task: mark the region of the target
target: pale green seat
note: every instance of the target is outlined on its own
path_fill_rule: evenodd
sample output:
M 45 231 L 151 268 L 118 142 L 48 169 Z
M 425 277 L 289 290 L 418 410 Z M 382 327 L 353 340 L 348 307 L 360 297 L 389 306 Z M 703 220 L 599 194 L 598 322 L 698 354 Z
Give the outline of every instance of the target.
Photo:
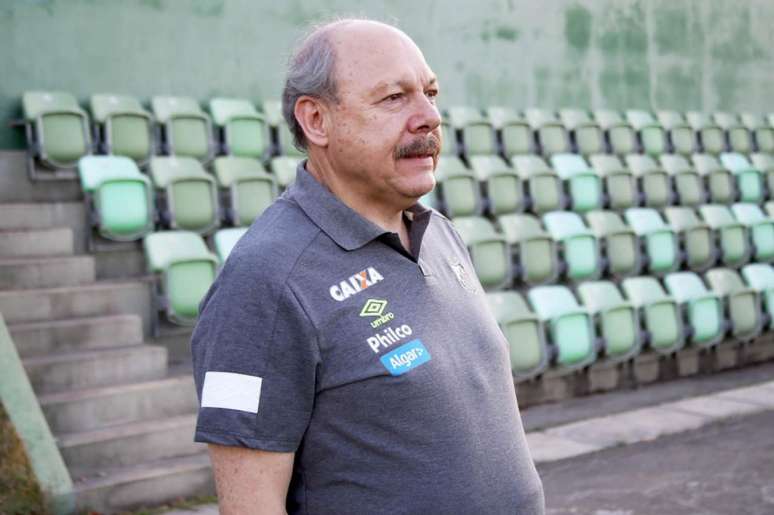
M 228 218 L 233 225 L 239 226 L 250 225 L 274 200 L 279 192 L 275 177 L 267 173 L 261 162 L 255 159 L 244 157 L 223 156 L 215 159 L 213 166 L 218 185 L 222 189 L 227 189 L 230 206 L 228 210 Z
M 517 256 L 519 265 L 519 278 L 528 285 L 535 285 L 555 282 L 559 276 L 560 270 L 558 254 L 556 242 L 543 228 L 540 222 L 536 217 L 526 214 L 509 214 L 498 217 L 497 221 L 502 233 L 514 252 Z
M 541 150 L 541 154 L 548 156 L 558 153 L 567 153 L 571 151 L 568 134 L 561 122 L 554 112 L 548 110 L 535 108 L 530 108 L 525 110 L 525 117 L 535 135 Z
M 241 237 L 248 231 L 248 227 L 235 227 L 217 230 L 213 238 L 216 252 L 221 264 L 224 264 L 233 249 Z
M 90 98 L 90 107 L 95 125 L 101 141 L 101 150 L 106 154 L 130 157 L 137 162 L 139 166 L 144 166 L 149 160 L 154 151 L 153 130 L 153 121 L 149 113 L 145 110 L 137 99 L 128 95 L 106 94 L 96 94 Z
M 530 308 L 520 293 L 513 291 L 502 292 L 490 292 L 486 295 L 488 303 L 508 343 L 511 368 L 515 381 L 519 382 L 531 379 L 543 373 L 549 365 L 550 353 L 545 340 L 545 331 L 541 321 Z
M 217 186 L 213 177 L 205 172 L 202 166 L 196 159 L 189 157 L 153 157 L 150 162 L 150 175 L 158 197 L 161 196 L 164 200 L 161 211 L 163 220 L 170 228 L 191 231 L 201 234 L 208 234 L 220 226 L 220 218 Z
M 205 164 L 209 163 L 215 155 L 215 148 L 210 117 L 201 108 L 198 102 L 194 99 L 189 97 L 167 96 L 154 96 L 151 101 L 152 110 L 158 124 L 162 127 L 163 143 L 163 148 L 166 154 L 184 157 L 192 157 Z
M 748 154 L 753 151 L 753 146 L 752 135 L 748 128 L 742 123 L 739 117 L 736 113 L 726 112 L 715 112 L 712 117 L 716 124 L 722 128 L 726 132 L 729 151 L 745 154 Z
M 624 300 L 615 284 L 609 281 L 590 281 L 579 284 L 577 291 L 581 303 L 596 320 L 600 335 L 603 339 L 606 360 L 610 362 L 617 362 L 627 360 L 639 353 L 642 341 L 637 310 L 631 303 Z
M 504 237 L 497 232 L 489 221 L 481 217 L 459 217 L 451 220 L 469 250 L 476 274 L 483 287 L 487 290 L 506 288 L 512 281 L 511 258 L 511 251 Z
M 209 251 L 200 235 L 186 231 L 164 231 L 150 234 L 144 237 L 144 249 L 148 270 L 157 277 L 157 287 L 160 304 L 157 309 L 166 311 L 168 319 L 174 323 L 182 325 L 194 325 L 198 316 L 198 306 L 214 280 L 218 264 L 217 258 Z
M 100 235 L 105 238 L 118 241 L 130 241 L 139 239 L 154 228 L 154 208 L 152 191 L 149 179 L 141 173 L 133 160 L 123 156 L 86 156 L 81 158 L 78 165 L 80 180 L 92 221 Z
M 591 211 L 585 215 L 588 224 L 598 240 L 604 242 L 604 246 L 608 273 L 617 278 L 634 275 L 640 272 L 642 259 L 638 237 L 631 228 L 624 223 L 619 214 L 612 211 Z
M 753 259 L 758 262 L 770 262 L 774 261 L 774 220 L 765 214 L 757 204 L 747 203 L 736 203 L 731 206 L 731 210 L 735 219 L 748 228 L 754 247 Z
M 294 182 L 296 177 L 298 165 L 301 163 L 302 159 L 297 157 L 287 156 L 279 156 L 274 158 L 270 162 L 270 168 L 275 178 L 280 189 L 284 190 Z
M 767 153 L 774 153 L 774 129 L 766 123 L 764 116 L 756 113 L 743 113 L 740 115 L 742 123 L 747 129 L 751 131 L 756 152 Z
M 761 307 L 760 296 L 756 290 L 745 285 L 742 279 L 737 271 L 725 268 L 716 268 L 706 272 L 705 277 L 712 291 L 724 300 L 731 325 L 731 333 L 734 338 L 743 341 L 749 341 L 760 335 L 764 325 L 763 314 Z
M 550 168 L 540 156 L 534 155 L 517 155 L 511 157 L 511 161 L 527 187 L 531 201 L 529 207 L 530 211 L 539 214 L 564 208 L 565 202 L 561 178 Z
M 670 354 L 682 348 L 685 342 L 686 333 L 681 315 L 680 308 L 674 298 L 667 294 L 659 282 L 654 277 L 647 276 L 624 279 L 621 284 L 622 291 L 629 302 L 639 310 L 640 316 L 648 333 L 649 347 L 656 352 L 664 354 Z
M 682 114 L 676 111 L 665 110 L 657 112 L 657 119 L 667 132 L 672 149 L 672 152 L 679 155 L 688 156 L 696 150 L 696 135 L 693 129 L 687 122 Z
M 269 143 L 267 127 L 263 117 L 251 102 L 245 99 L 217 97 L 210 100 L 209 107 L 215 124 L 222 134 L 224 152 L 229 155 L 240 157 L 263 158 L 268 151 Z
M 763 177 L 761 171 L 753 167 L 746 157 L 741 154 L 732 152 L 733 153 L 721 153 L 720 160 L 723 166 L 727 169 L 735 176 L 739 195 L 739 201 L 746 202 L 758 203 L 763 201 L 765 194 L 763 181 Z
M 81 109 L 73 95 L 63 92 L 29 91 L 22 95 L 22 106 L 28 150 L 28 170 L 32 180 L 51 176 L 49 175 L 39 175 L 34 164 L 35 159 L 44 166 L 55 171 L 62 170 L 71 170 L 75 168 L 80 158 L 91 153 L 91 144 L 88 115 Z
M 629 123 L 638 133 L 641 148 L 644 153 L 652 156 L 656 156 L 661 154 L 667 152 L 667 140 L 665 130 L 658 121 L 654 118 L 650 112 L 632 109 L 626 111 L 626 119 Z
M 480 110 L 466 106 L 455 106 L 448 109 L 448 117 L 451 127 L 460 132 L 462 137 L 463 150 L 462 154 L 469 157 L 479 155 L 493 155 L 497 153 L 497 148 L 494 129 L 491 123 L 483 114 Z
M 601 178 L 588 166 L 583 157 L 577 154 L 555 154 L 550 158 L 552 167 L 566 184 L 570 195 L 572 211 L 585 212 L 600 208 L 603 200 L 602 183 Z
M 722 341 L 725 331 L 725 325 L 722 302 L 718 295 L 708 290 L 698 275 L 693 272 L 677 272 L 666 275 L 664 282 L 666 289 L 682 307 L 692 328 L 691 342 L 695 345 L 702 347 L 712 346 Z
M 704 188 L 704 182 L 702 178 L 688 162 L 684 156 L 679 154 L 664 154 L 659 157 L 659 164 L 668 173 L 672 180 L 677 197 L 677 204 L 685 206 L 697 206 L 707 201 L 707 194 Z
M 305 157 L 306 153 L 297 148 L 294 143 L 294 138 L 282 113 L 282 106 L 280 100 L 267 100 L 263 102 L 262 107 L 265 121 L 271 129 L 273 133 L 274 148 L 273 153 L 277 155 L 297 157 Z
M 774 268 L 768 264 L 757 263 L 745 265 L 741 270 L 742 275 L 746 283 L 753 289 L 758 292 L 763 301 L 768 317 L 767 327 L 772 327 L 772 321 L 774 321 Z
M 677 239 L 674 232 L 663 220 L 655 209 L 647 208 L 630 208 L 625 211 L 625 221 L 644 242 L 645 252 L 648 258 L 648 264 L 647 268 L 649 272 L 657 275 L 672 271 L 678 268 L 680 264 L 680 254 Z
M 542 219 L 547 231 L 554 240 L 561 243 L 561 252 L 565 266 L 565 276 L 571 280 L 578 281 L 598 278 L 602 272 L 599 244 L 591 230 L 586 227 L 578 213 L 563 211 L 555 211 L 543 215 Z
M 563 109 L 559 111 L 559 116 L 567 131 L 569 132 L 577 152 L 585 156 L 605 152 L 604 136 L 601 129 L 597 123 L 593 121 L 587 111 L 579 109 Z
M 442 120 L 441 125 L 442 141 L 441 156 L 458 156 L 458 145 L 456 137 L 456 132 L 446 120 Z
M 616 111 L 603 109 L 593 111 L 594 118 L 605 133 L 611 153 L 618 155 L 625 155 L 636 151 L 636 134 L 633 128 L 622 118 L 621 114 Z
M 764 204 L 764 208 L 766 213 L 769 217 L 774 217 L 774 201 L 769 201 Z
M 692 154 L 691 161 L 695 169 L 704 180 L 709 202 L 717 203 L 731 203 L 735 201 L 736 195 L 736 182 L 731 173 L 722 166 L 715 156 L 708 154 Z
M 593 323 L 587 311 L 580 306 L 575 298 L 567 287 L 558 285 L 534 287 L 530 289 L 527 295 L 532 308 L 542 322 L 549 328 L 550 340 L 555 349 L 555 361 L 560 370 L 569 371 L 584 367 L 595 361 L 596 357 L 596 336 Z
M 469 158 L 472 169 L 478 180 L 484 187 L 488 212 L 495 216 L 506 213 L 525 211 L 527 200 L 525 196 L 523 181 L 516 171 L 500 157 L 495 155 L 476 155 Z
M 685 253 L 685 263 L 693 271 L 704 271 L 713 265 L 717 259 L 719 252 L 715 246 L 715 233 L 707 224 L 701 221 L 692 208 L 688 207 L 669 207 L 664 210 L 664 215 L 670 226 L 680 239 Z
M 717 233 L 721 262 L 727 266 L 738 267 L 748 262 L 751 256 L 748 231 L 746 227 L 734 218 L 729 208 L 724 205 L 715 204 L 700 206 L 699 212 L 704 221 Z
M 697 135 L 697 139 L 702 152 L 708 154 L 716 155 L 722 152 L 726 149 L 725 138 L 725 134 L 722 128 L 715 123 L 708 114 L 694 111 L 686 112 L 686 119 Z
M 758 152 L 750 155 L 750 159 L 753 167 L 761 172 L 765 178 L 765 185 L 769 198 L 774 198 L 774 154 Z
M 473 172 L 465 167 L 464 163 L 456 156 L 443 156 L 439 158 L 435 173 L 435 177 L 446 215 L 451 218 L 458 217 L 479 215 L 482 211 L 482 206 L 479 183 Z
M 525 119 L 514 110 L 508 107 L 492 106 L 486 109 L 486 113 L 495 131 L 499 133 L 504 155 L 510 157 L 515 155 L 530 154 L 533 150 L 533 136 L 529 125 Z
M 639 186 L 639 190 L 643 193 L 645 206 L 657 208 L 665 207 L 673 202 L 673 191 L 669 174 L 656 163 L 653 158 L 647 155 L 637 154 L 629 154 L 625 156 L 626 164 L 637 179 Z
M 602 178 L 606 193 L 607 205 L 612 209 L 623 209 L 636 206 L 639 202 L 639 195 L 636 178 L 624 164 L 620 161 L 619 157 L 613 154 L 594 154 L 589 157 L 589 161 L 593 170 Z

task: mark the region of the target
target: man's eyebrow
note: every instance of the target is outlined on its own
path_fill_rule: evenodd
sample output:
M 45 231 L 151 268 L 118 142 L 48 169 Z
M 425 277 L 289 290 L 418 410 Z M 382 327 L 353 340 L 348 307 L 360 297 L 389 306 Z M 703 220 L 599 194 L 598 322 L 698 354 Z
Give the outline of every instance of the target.
M 381 81 L 374 86 L 371 91 L 374 95 L 385 92 L 391 88 L 396 87 L 402 90 L 407 89 L 411 89 L 413 86 L 413 82 L 405 79 L 401 79 L 393 81 Z M 423 87 L 425 88 L 430 87 L 437 86 L 437 77 L 433 76 L 426 83 Z

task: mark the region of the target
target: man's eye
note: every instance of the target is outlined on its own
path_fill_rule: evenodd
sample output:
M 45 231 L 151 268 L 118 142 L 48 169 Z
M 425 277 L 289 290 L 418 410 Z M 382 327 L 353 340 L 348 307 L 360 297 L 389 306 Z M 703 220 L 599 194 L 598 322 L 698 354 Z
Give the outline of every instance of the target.
M 383 99 L 386 101 L 396 101 L 402 98 L 403 94 L 401 93 L 395 93 L 390 95 L 389 95 Z
M 426 96 L 432 100 L 435 100 L 438 95 L 438 90 L 429 90 L 425 92 Z

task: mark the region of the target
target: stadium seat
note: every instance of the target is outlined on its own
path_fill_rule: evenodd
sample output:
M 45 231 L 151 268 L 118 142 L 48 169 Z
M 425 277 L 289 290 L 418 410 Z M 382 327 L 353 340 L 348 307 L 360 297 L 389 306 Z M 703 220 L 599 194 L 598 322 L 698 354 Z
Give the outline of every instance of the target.
M 668 149 L 666 133 L 658 121 L 654 118 L 650 112 L 639 110 L 626 110 L 626 119 L 631 126 L 637 131 L 642 152 L 648 155 L 655 156 L 665 153 Z
M 666 293 L 660 283 L 655 278 L 648 276 L 623 279 L 621 286 L 626 298 L 640 311 L 640 319 L 644 321 L 644 325 L 647 331 L 649 347 L 656 352 L 664 354 L 671 354 L 683 347 L 687 331 L 684 325 L 680 311 L 680 308 L 674 298 Z
M 720 251 L 720 259 L 725 266 L 738 267 L 748 262 L 751 255 L 747 228 L 735 219 L 727 206 L 716 204 L 700 206 L 699 211 L 702 218 L 718 235 L 717 245 Z
M 189 97 L 163 96 L 154 96 L 151 101 L 154 116 L 161 129 L 163 148 L 166 154 L 194 158 L 205 164 L 210 162 L 215 154 L 215 149 L 210 118 L 201 108 L 197 101 Z
M 477 109 L 465 106 L 456 106 L 448 109 L 448 117 L 451 127 L 462 135 L 462 148 L 460 154 L 469 157 L 479 155 L 493 155 L 497 153 L 497 147 L 494 129 L 490 121 Z
M 74 171 L 80 158 L 92 152 L 88 117 L 71 94 L 62 92 L 51 92 L 33 91 L 23 93 L 22 104 L 28 153 L 27 166 L 29 175 L 32 180 L 51 178 L 70 178 L 74 176 Z M 53 173 L 38 173 L 36 162 L 53 171 Z
M 726 310 L 732 326 L 731 335 L 738 340 L 747 341 L 754 339 L 761 333 L 764 323 L 764 319 L 759 295 L 757 291 L 745 285 L 737 271 L 726 268 L 716 268 L 706 272 L 705 277 L 712 291 L 722 298 L 725 303 Z
M 520 293 L 513 291 L 487 293 L 487 301 L 509 345 L 509 352 L 512 373 L 516 382 L 532 379 L 545 371 L 548 366 L 550 358 L 550 353 L 545 340 L 545 331 L 541 321 L 528 305 Z
M 674 196 L 669 175 L 648 155 L 636 154 L 629 154 L 625 156 L 625 161 L 628 167 L 637 179 L 639 186 L 639 190 L 643 195 L 643 205 L 650 207 L 663 207 L 673 203 Z
M 78 166 L 81 185 L 85 197 L 90 219 L 100 235 L 105 238 L 117 241 L 128 241 L 137 240 L 154 229 L 154 218 L 153 197 L 149 179 L 141 173 L 133 160 L 123 156 L 86 156 L 80 159 Z
M 562 209 L 565 205 L 565 199 L 561 179 L 553 170 L 549 168 L 542 158 L 536 155 L 516 155 L 511 158 L 512 163 L 526 185 L 531 201 L 530 210 L 538 215 L 550 211 Z
M 558 285 L 538 286 L 530 289 L 527 295 L 532 308 L 539 318 L 548 326 L 551 343 L 556 347 L 556 363 L 561 371 L 569 372 L 586 366 L 595 361 L 597 345 L 596 336 L 593 323 L 587 311 L 580 306 L 568 287 Z
M 279 156 L 273 158 L 270 162 L 270 169 L 276 179 L 278 185 L 281 190 L 285 189 L 295 181 L 298 165 L 301 163 L 302 159 L 298 157 L 286 156 Z
M 714 122 L 708 114 L 694 111 L 686 112 L 686 119 L 697 135 L 697 140 L 702 153 L 716 155 L 722 152 L 726 149 L 724 130 Z
M 742 124 L 752 133 L 754 145 L 756 152 L 765 153 L 774 153 L 774 128 L 768 125 L 765 119 L 762 115 L 755 113 L 742 113 L 741 118 Z
M 251 158 L 226 156 L 215 158 L 213 166 L 218 186 L 228 190 L 229 207 L 227 211 L 227 217 L 231 224 L 238 226 L 249 225 L 270 205 L 277 196 L 278 188 L 275 178 L 267 173 L 260 161 Z
M 224 264 L 236 244 L 243 235 L 248 231 L 248 227 L 236 227 L 234 228 L 227 228 L 216 231 L 213 239 L 216 252 L 221 264 Z
M 664 154 L 659 157 L 660 166 L 672 177 L 673 188 L 677 195 L 677 204 L 685 206 L 697 206 L 707 201 L 707 194 L 704 188 L 704 182 L 702 178 L 688 162 L 684 156 L 679 154 Z
M 621 117 L 620 113 L 610 110 L 596 110 L 593 114 L 596 121 L 605 132 L 609 146 L 611 152 L 617 155 L 623 155 L 632 153 L 636 151 L 636 135 L 634 129 Z
M 766 212 L 766 214 L 770 217 L 774 217 L 774 201 L 769 201 L 764 204 L 764 208 Z
M 479 182 L 483 184 L 487 209 L 489 213 L 495 216 L 506 213 L 520 212 L 525 210 L 527 202 L 522 181 L 516 170 L 510 167 L 501 157 L 494 155 L 477 155 L 470 158 L 471 167 Z
M 648 263 L 648 272 L 658 275 L 675 270 L 680 266 L 680 257 L 679 248 L 676 236 L 673 230 L 667 226 L 657 211 L 650 208 L 630 208 L 625 211 L 625 219 L 628 224 L 643 241 Z
M 101 152 L 111 155 L 126 156 L 136 161 L 141 167 L 146 165 L 154 151 L 153 128 L 153 122 L 151 117 L 136 98 L 130 96 L 110 94 L 98 94 L 92 96 L 90 100 L 90 107 L 95 125 L 96 138 L 100 141 Z
M 693 209 L 689 207 L 669 207 L 664 210 L 665 217 L 670 226 L 680 239 L 681 245 L 685 252 L 685 264 L 693 271 L 703 271 L 711 267 L 716 262 L 719 253 L 714 244 L 715 234 L 709 226 L 700 220 Z
M 487 115 L 493 127 L 499 135 L 502 148 L 503 155 L 510 158 L 511 156 L 527 154 L 533 152 L 534 141 L 531 130 L 528 123 L 515 110 L 505 107 L 501 107 L 494 106 L 486 109 Z
M 598 333 L 603 338 L 605 357 L 608 362 L 620 362 L 631 358 L 640 351 L 642 340 L 637 309 L 630 303 L 624 300 L 615 284 L 609 281 L 590 281 L 579 284 L 577 291 L 582 304 L 595 319 Z
M 610 209 L 622 209 L 637 206 L 639 201 L 639 193 L 637 189 L 637 182 L 635 177 L 621 162 L 618 156 L 609 154 L 596 154 L 589 157 L 590 164 L 593 169 L 603 180 L 606 199 L 606 203 Z
M 709 347 L 722 341 L 726 330 L 722 302 L 718 295 L 708 290 L 698 275 L 693 272 L 678 272 L 666 275 L 664 283 L 667 290 L 681 306 L 684 313 L 693 330 L 690 339 L 693 344 L 702 347 Z
M 459 157 L 458 150 L 459 145 L 457 141 L 456 132 L 446 120 L 442 120 L 441 124 L 442 140 L 441 156 L 452 156 Z
M 157 194 L 157 203 L 163 222 L 172 229 L 179 229 L 196 232 L 200 234 L 207 234 L 220 226 L 220 218 L 216 180 L 206 173 L 198 161 L 189 157 L 153 157 L 150 162 L 150 175 Z
M 631 228 L 624 223 L 619 214 L 611 211 L 592 211 L 586 214 L 586 219 L 597 240 L 604 242 L 604 254 L 606 258 L 608 274 L 617 278 L 634 275 L 638 273 L 641 267 L 642 258 L 640 250 L 640 245 L 638 237 Z
M 498 217 L 497 221 L 500 229 L 518 259 L 519 264 L 518 279 L 530 285 L 535 285 L 555 282 L 560 272 L 560 267 L 556 242 L 542 227 L 540 222 L 535 216 L 524 214 L 508 214 Z
M 708 154 L 692 154 L 691 160 L 696 171 L 704 178 L 705 188 L 708 194 L 708 201 L 715 203 L 731 203 L 735 201 L 736 195 L 736 182 L 730 172 L 721 166 L 716 157 Z
M 553 168 L 565 183 L 569 192 L 571 209 L 578 212 L 584 212 L 601 207 L 603 202 L 602 182 L 600 177 L 593 171 L 579 154 L 553 154 L 550 159 Z
M 593 233 L 587 228 L 578 214 L 565 211 L 555 211 L 544 214 L 542 219 L 547 231 L 555 241 L 559 242 L 561 254 L 566 267 L 564 271 L 567 278 L 576 281 L 599 278 L 603 270 L 603 265 L 600 255 L 599 245 Z
M 442 156 L 438 161 L 435 174 L 439 196 L 446 215 L 450 218 L 479 215 L 482 211 L 482 202 L 478 180 L 472 171 L 467 169 L 460 158 L 452 156 Z
M 144 251 L 149 271 L 157 277 L 156 287 L 160 310 L 165 310 L 169 320 L 180 325 L 192 325 L 196 322 L 199 304 L 215 278 L 218 262 L 216 257 L 209 252 L 200 235 L 186 231 L 164 231 L 150 234 L 144 237 Z
M 525 109 L 525 115 L 526 119 L 534 133 L 540 149 L 541 155 L 548 156 L 558 153 L 567 153 L 571 151 L 568 134 L 556 114 L 549 110 L 534 108 Z
M 453 223 L 467 247 L 477 275 L 482 286 L 487 290 L 493 290 L 507 287 L 512 281 L 511 258 L 511 251 L 504 237 L 497 232 L 489 221 L 481 217 L 459 217 L 452 219 Z
M 575 149 L 577 153 L 587 156 L 601 153 L 605 151 L 604 136 L 602 131 L 598 124 L 592 120 L 587 111 L 578 109 L 562 109 L 559 113 L 560 119 L 569 133 Z
M 657 118 L 662 126 L 667 131 L 672 150 L 676 154 L 687 156 L 696 151 L 696 136 L 692 128 L 687 122 L 682 114 L 676 111 L 658 111 Z
M 739 201 L 758 203 L 763 201 L 765 195 L 762 172 L 754 168 L 744 155 L 737 153 L 722 153 L 720 156 L 721 164 L 735 176 L 736 180 Z
M 746 283 L 753 289 L 758 292 L 763 301 L 764 306 L 768 315 L 766 324 L 768 328 L 772 327 L 774 319 L 774 269 L 771 265 L 755 263 L 746 265 L 741 269 L 742 275 Z
M 209 105 L 213 120 L 216 126 L 221 133 L 224 153 L 230 155 L 238 157 L 248 157 L 260 159 L 264 157 L 268 149 L 268 135 L 264 118 L 255 108 L 252 103 L 245 99 L 227 98 L 220 97 L 211 99 Z
M 770 262 L 774 261 L 774 221 L 769 216 L 765 215 L 761 209 L 757 204 L 745 203 L 736 203 L 731 206 L 731 210 L 736 220 L 746 226 L 752 239 L 754 251 L 753 258 L 756 262 Z
M 747 154 L 753 151 L 752 133 L 743 125 L 739 117 L 736 113 L 724 112 L 715 112 L 712 117 L 715 123 L 719 126 L 726 132 L 728 147 L 731 152 Z
M 299 149 L 295 147 L 293 136 L 282 113 L 282 106 L 280 101 L 276 100 L 267 100 L 263 102 L 262 107 L 265 121 L 269 126 L 273 134 L 274 141 L 272 154 L 276 156 L 280 155 L 284 156 L 301 157 L 305 157 L 306 154 Z
M 767 198 L 774 198 L 774 155 L 766 153 L 753 153 L 750 157 L 753 167 L 761 172 L 765 178 L 765 187 L 767 191 Z

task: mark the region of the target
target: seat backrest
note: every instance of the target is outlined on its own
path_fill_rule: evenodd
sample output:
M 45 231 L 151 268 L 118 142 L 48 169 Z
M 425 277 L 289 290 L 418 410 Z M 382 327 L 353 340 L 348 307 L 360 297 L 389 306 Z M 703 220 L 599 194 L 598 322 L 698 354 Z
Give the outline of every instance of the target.
M 121 156 L 97 156 L 89 155 L 81 158 L 78 163 L 78 167 L 81 184 L 83 191 L 93 193 L 103 181 L 108 179 L 127 178 L 142 176 L 136 164 L 132 159 Z
M 515 168 L 521 175 L 531 175 L 537 173 L 551 172 L 551 170 L 542 158 L 536 155 L 518 155 L 511 158 Z
M 686 119 L 689 124 L 695 130 L 700 130 L 709 127 L 718 126 L 712 120 L 709 114 L 701 112 L 695 111 L 690 111 L 686 113 Z
M 588 233 L 589 229 L 584 224 L 579 214 L 573 212 L 563 211 L 553 211 L 543 215 L 542 219 L 544 225 L 551 236 L 555 239 L 560 240 L 564 238 L 581 234 Z
M 546 233 L 542 227 L 540 222 L 535 216 L 526 214 L 508 214 L 498 217 L 498 222 L 505 236 L 506 240 L 512 243 L 524 240 L 537 236 L 545 235 Z
M 589 212 L 585 215 L 589 225 L 594 233 L 598 235 L 606 235 L 616 232 L 630 230 L 630 229 L 621 218 L 619 214 L 613 211 L 606 211 L 596 210 Z
M 461 129 L 472 123 L 489 123 L 489 122 L 479 109 L 468 106 L 453 106 L 447 109 L 448 119 L 452 127 L 457 129 Z
M 667 207 L 664 211 L 665 216 L 669 224 L 678 231 L 682 231 L 699 226 L 701 222 L 693 209 L 689 207 Z
M 247 232 L 248 228 L 244 227 L 237 228 L 231 228 L 221 229 L 216 232 L 214 236 L 215 249 L 221 263 L 224 263 L 241 237 Z
M 588 157 L 592 168 L 599 174 L 604 175 L 625 171 L 628 171 L 618 156 L 611 154 L 595 154 Z
M 528 298 L 536 314 L 543 320 L 549 320 L 558 316 L 580 309 L 578 302 L 567 287 L 559 285 L 552 285 L 550 286 L 540 286 L 529 289 Z
M 159 122 L 164 123 L 174 116 L 179 115 L 203 115 L 204 113 L 197 101 L 191 97 L 177 96 L 154 96 L 151 101 L 152 108 L 155 116 Z
M 650 304 L 654 302 L 660 301 L 670 298 L 664 290 L 660 283 L 654 277 L 648 276 L 635 277 L 624 279 L 621 284 L 626 297 L 636 306 L 642 306 Z
M 746 157 L 739 153 L 734 152 L 720 153 L 720 160 L 723 166 L 734 173 L 748 171 L 753 169 L 751 164 Z
M 461 159 L 457 157 L 448 155 L 439 158 L 435 172 L 436 178 L 439 181 L 443 181 L 449 178 L 464 175 L 468 176 L 473 175 L 471 171 L 467 169 Z
M 727 268 L 715 268 L 705 272 L 705 277 L 712 290 L 720 295 L 729 295 L 737 293 L 746 289 L 744 282 L 737 271 Z
M 710 204 L 706 205 L 699 206 L 699 211 L 703 219 L 712 227 L 720 227 L 736 223 L 736 222 L 731 212 L 727 206 L 718 204 Z
M 527 122 L 535 129 L 539 128 L 547 124 L 560 124 L 560 121 L 555 112 L 549 110 L 538 108 L 527 108 L 524 112 Z
M 664 280 L 667 291 L 679 302 L 683 302 L 696 299 L 706 295 L 709 291 L 696 273 L 684 271 L 667 274 Z
M 675 127 L 685 126 L 687 123 L 684 117 L 681 112 L 667 110 L 657 111 L 657 118 L 660 123 L 663 127 L 667 129 L 671 129 Z
M 625 160 L 628 166 L 632 171 L 634 173 L 638 175 L 661 170 L 658 165 L 651 156 L 642 154 L 629 154 L 625 156 Z
M 229 188 L 237 179 L 267 174 L 266 170 L 262 163 L 256 159 L 244 157 L 222 156 L 215 159 L 213 165 L 216 175 L 221 186 Z
M 219 126 L 225 126 L 233 116 L 260 116 L 254 105 L 248 99 L 230 98 L 218 97 L 210 100 L 210 111 L 213 117 L 213 121 Z
M 24 92 L 22 99 L 22 105 L 24 117 L 27 121 L 32 121 L 40 115 L 47 112 L 58 110 L 81 110 L 75 98 L 71 93 L 64 92 L 34 91 Z
M 758 263 L 745 265 L 742 269 L 742 275 L 747 283 L 751 287 L 757 291 L 761 291 L 769 289 L 774 289 L 774 268 L 770 264 Z
M 458 217 L 453 219 L 452 222 L 463 240 L 467 244 L 471 244 L 484 239 L 497 238 L 501 237 L 496 231 L 491 223 L 486 219 L 482 217 L 472 216 L 467 217 Z
M 290 185 L 295 180 L 298 166 L 301 162 L 301 158 L 290 156 L 280 156 L 272 159 L 270 163 L 271 169 L 277 180 L 278 185 L 284 188 Z
M 758 113 L 744 112 L 746 113 L 741 113 L 740 117 L 742 124 L 746 127 L 751 130 L 762 128 L 769 128 L 763 115 Z
M 591 312 L 595 313 L 608 308 L 619 306 L 625 302 L 618 289 L 612 281 L 585 281 L 578 286 L 577 291 L 582 304 Z
M 158 188 L 164 188 L 174 179 L 182 177 L 201 176 L 207 176 L 200 162 L 193 158 L 187 157 L 172 157 L 153 157 L 150 162 L 150 174 L 154 184 Z
M 720 163 L 715 156 L 708 154 L 702 154 L 696 153 L 691 156 L 692 162 L 699 173 L 706 174 L 724 170 Z
M 604 130 L 614 126 L 623 125 L 627 125 L 620 113 L 613 110 L 602 109 L 593 111 L 594 118 Z
M 664 154 L 659 157 L 659 161 L 661 165 L 668 173 L 673 174 L 688 172 L 695 172 L 693 168 L 684 156 L 677 154 Z
M 470 157 L 470 162 L 472 169 L 479 181 L 485 181 L 490 177 L 501 174 L 515 174 L 517 171 L 510 167 L 503 159 L 498 156 L 492 155 L 477 155 Z
M 767 171 L 774 170 L 774 156 L 770 154 L 764 153 L 755 153 L 751 155 L 752 164 L 755 168 L 762 171 Z
M 722 128 L 727 130 L 733 128 L 741 126 L 740 120 L 737 114 L 735 113 L 719 111 L 712 114 L 712 118 L 716 124 Z
M 90 108 L 95 120 L 100 123 L 104 123 L 111 114 L 119 112 L 131 112 L 147 114 L 147 112 L 136 98 L 128 95 L 106 94 L 94 94 L 90 100 Z
M 509 319 L 515 319 L 535 316 L 521 294 L 515 291 L 501 291 L 497 292 L 490 292 L 486 295 L 488 304 L 494 315 L 496 320 L 501 321 Z
M 757 204 L 747 203 L 735 203 L 730 207 L 735 218 L 740 222 L 746 225 L 754 224 L 768 219 L 768 218 Z
M 664 229 L 668 228 L 659 214 L 655 209 L 649 208 L 630 208 L 625 211 L 625 218 L 629 226 L 639 235 L 646 235 Z
M 191 259 L 206 258 L 211 255 L 202 237 L 194 232 L 186 231 L 162 231 L 146 235 L 143 244 L 148 265 L 151 272 L 158 273 L 163 272 L 172 262 L 182 259 Z
M 568 153 L 553 154 L 550 159 L 552 167 L 556 170 L 557 174 L 563 179 L 567 179 L 575 175 L 589 173 L 593 173 L 593 169 L 592 171 L 581 155 Z
M 501 128 L 507 125 L 515 123 L 526 123 L 526 120 L 515 110 L 509 107 L 501 106 L 491 106 L 485 109 L 488 118 L 495 128 Z
M 579 109 L 570 109 L 568 108 L 560 110 L 559 115 L 561 122 L 569 129 L 574 129 L 577 127 L 587 125 L 596 125 L 596 122 L 593 122 L 587 111 Z
M 638 130 L 644 127 L 653 126 L 658 126 L 660 125 L 653 117 L 651 113 L 643 110 L 627 110 L 625 114 L 626 115 L 626 119 L 634 128 Z

